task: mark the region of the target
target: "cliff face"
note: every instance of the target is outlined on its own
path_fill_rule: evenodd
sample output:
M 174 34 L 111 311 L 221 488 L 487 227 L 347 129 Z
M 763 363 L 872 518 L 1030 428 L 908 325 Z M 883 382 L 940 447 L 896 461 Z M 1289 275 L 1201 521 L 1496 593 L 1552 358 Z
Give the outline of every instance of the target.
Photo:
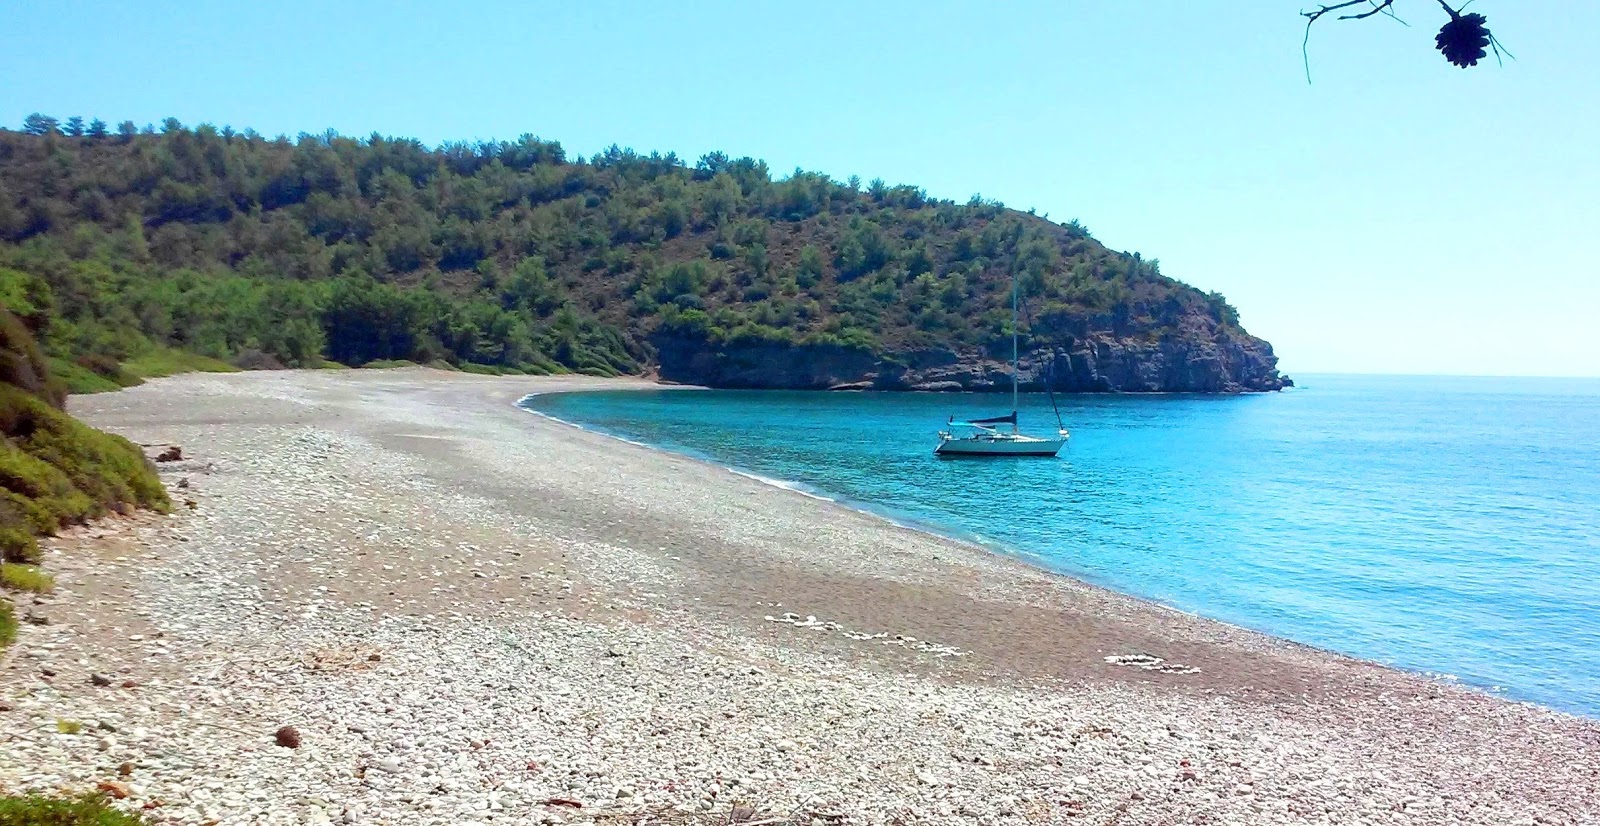
M 1010 387 L 1009 340 L 987 350 L 929 349 L 876 353 L 858 347 L 793 345 L 780 343 L 723 345 L 682 337 L 656 339 L 661 379 L 720 388 L 784 389 L 863 389 L 937 391 L 1008 391 Z M 1277 359 L 1269 343 L 1238 330 L 1220 329 L 1203 336 L 1172 335 L 1153 339 L 1104 331 L 1022 345 L 1018 375 L 1023 391 L 1098 392 L 1169 392 L 1228 393 L 1277 391 L 1294 384 L 1276 369 Z

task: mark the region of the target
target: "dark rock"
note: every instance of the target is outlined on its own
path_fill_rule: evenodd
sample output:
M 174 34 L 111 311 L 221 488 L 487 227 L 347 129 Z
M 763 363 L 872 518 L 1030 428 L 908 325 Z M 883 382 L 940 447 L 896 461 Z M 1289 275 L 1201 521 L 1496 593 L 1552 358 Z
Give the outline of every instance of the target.
M 112 680 L 105 675 L 98 673 L 91 673 L 90 678 L 91 684 L 101 687 L 107 687 L 112 685 Z
M 234 366 L 244 370 L 282 370 L 286 368 L 283 362 L 273 355 L 254 348 L 249 348 L 240 352 L 233 361 Z
M 162 463 L 180 461 L 183 459 L 182 450 L 180 446 L 172 445 L 163 450 L 155 457 L 154 461 Z
M 763 342 L 724 347 L 713 346 L 702 340 L 679 337 L 658 337 L 652 341 L 657 348 L 661 375 L 665 380 L 727 388 L 762 389 L 784 388 L 825 390 L 842 384 L 872 383 L 878 358 L 870 351 L 839 345 L 794 345 L 777 342 Z
M 275 743 L 279 746 L 292 749 L 297 749 L 301 744 L 301 739 L 297 729 L 291 726 L 284 726 L 275 732 Z

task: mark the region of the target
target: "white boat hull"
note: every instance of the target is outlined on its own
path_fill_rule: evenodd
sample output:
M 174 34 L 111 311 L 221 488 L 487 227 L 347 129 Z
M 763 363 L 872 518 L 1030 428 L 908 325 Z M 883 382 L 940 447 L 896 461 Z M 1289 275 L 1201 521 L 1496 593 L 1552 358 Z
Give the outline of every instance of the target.
M 1066 437 L 1054 438 L 1039 438 L 1024 436 L 1002 435 L 998 437 L 956 438 L 943 439 L 934 451 L 936 455 L 948 457 L 1030 456 L 1055 457 L 1067 441 Z

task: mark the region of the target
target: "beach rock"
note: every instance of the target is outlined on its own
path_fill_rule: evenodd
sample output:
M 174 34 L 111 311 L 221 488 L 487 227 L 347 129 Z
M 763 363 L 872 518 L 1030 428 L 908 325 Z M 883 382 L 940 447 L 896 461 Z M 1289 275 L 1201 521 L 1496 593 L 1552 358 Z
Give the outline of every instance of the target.
M 132 793 L 131 787 L 126 783 L 118 781 L 113 781 L 105 780 L 96 784 L 95 788 L 99 791 L 115 799 L 119 800 L 128 798 Z

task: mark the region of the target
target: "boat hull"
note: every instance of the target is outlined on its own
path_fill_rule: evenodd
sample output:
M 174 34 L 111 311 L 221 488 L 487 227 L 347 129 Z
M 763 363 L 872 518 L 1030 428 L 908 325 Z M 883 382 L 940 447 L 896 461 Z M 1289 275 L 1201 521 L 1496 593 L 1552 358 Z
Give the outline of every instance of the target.
M 954 458 L 1005 457 L 1056 457 L 1067 439 L 949 439 L 941 442 L 934 451 L 937 456 Z

